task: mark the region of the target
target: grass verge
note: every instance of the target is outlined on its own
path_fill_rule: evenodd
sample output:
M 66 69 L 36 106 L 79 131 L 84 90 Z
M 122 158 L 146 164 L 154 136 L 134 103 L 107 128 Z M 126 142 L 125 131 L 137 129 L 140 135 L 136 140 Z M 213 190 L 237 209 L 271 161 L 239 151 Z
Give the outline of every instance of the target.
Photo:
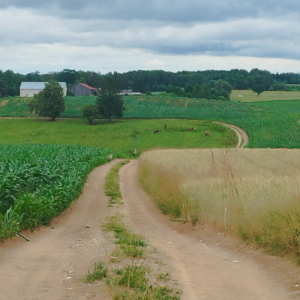
M 129 163 L 130 160 L 126 160 L 116 164 L 116 165 L 112 167 L 110 171 L 106 177 L 105 184 L 105 194 L 110 197 L 109 204 L 110 207 L 112 207 L 116 204 L 122 204 L 121 199 L 122 201 L 121 190 L 120 192 L 119 181 L 119 171 L 122 166 L 128 163 Z
M 87 284 L 95 281 L 104 280 L 114 293 L 114 300 L 179 300 L 180 292 L 165 284 L 170 281 L 170 276 L 168 272 L 164 272 L 157 274 L 153 274 L 151 267 L 147 265 L 147 261 L 152 262 L 155 260 L 151 255 L 157 255 L 156 249 L 150 250 L 150 247 L 146 244 L 144 236 L 132 232 L 125 227 L 120 214 L 110 217 L 107 223 L 102 226 L 105 231 L 114 233 L 114 243 L 117 245 L 110 254 L 106 265 L 101 262 L 95 263 L 93 270 L 88 272 L 84 280 Z M 109 180 L 106 181 L 112 183 L 108 185 L 113 192 L 111 193 L 121 199 L 118 171 L 120 167 L 129 161 L 124 161 L 116 165 L 108 175 Z M 115 267 L 116 262 L 118 267 Z

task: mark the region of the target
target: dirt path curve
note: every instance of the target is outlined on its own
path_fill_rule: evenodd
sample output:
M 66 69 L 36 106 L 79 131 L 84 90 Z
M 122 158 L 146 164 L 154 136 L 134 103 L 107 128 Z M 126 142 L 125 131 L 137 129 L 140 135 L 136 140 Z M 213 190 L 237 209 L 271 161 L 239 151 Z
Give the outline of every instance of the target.
M 220 124 L 231 129 L 237 134 L 238 138 L 238 143 L 236 147 L 237 148 L 243 148 L 248 144 L 249 140 L 249 138 L 247 134 L 242 128 L 235 125 L 221 122 L 214 122 L 212 123 Z
M 179 286 L 183 291 L 182 299 L 189 300 L 282 300 L 294 299 L 291 294 L 272 277 L 271 274 L 254 261 L 240 254 L 233 254 L 219 247 L 204 244 L 201 240 L 179 233 L 174 230 L 174 222 L 170 222 L 155 206 L 148 195 L 142 190 L 137 179 L 137 161 L 131 161 L 129 164 L 122 167 L 120 174 L 121 178 L 121 189 L 125 204 L 124 215 L 127 225 L 137 232 L 145 235 L 150 244 L 166 254 L 166 263 L 172 266 L 172 272 L 171 277 L 178 280 Z
M 0 300 L 16 300 L 49 299 L 54 300 L 67 299 L 78 300 L 89 299 L 93 296 L 97 296 L 96 299 L 112 299 L 112 295 L 104 283 L 93 285 L 84 285 L 78 281 L 87 271 L 89 267 L 93 266 L 93 262 L 97 261 L 107 254 L 107 244 L 100 227 L 109 211 L 107 204 L 108 199 L 104 195 L 104 179 L 113 164 L 120 160 L 114 160 L 113 162 L 99 167 L 92 171 L 89 176 L 83 193 L 77 202 L 73 204 L 72 208 L 67 210 L 63 216 L 58 218 L 51 223 L 54 228 L 42 228 L 34 233 L 25 233 L 33 242 L 27 242 L 19 237 L 0 244 Z

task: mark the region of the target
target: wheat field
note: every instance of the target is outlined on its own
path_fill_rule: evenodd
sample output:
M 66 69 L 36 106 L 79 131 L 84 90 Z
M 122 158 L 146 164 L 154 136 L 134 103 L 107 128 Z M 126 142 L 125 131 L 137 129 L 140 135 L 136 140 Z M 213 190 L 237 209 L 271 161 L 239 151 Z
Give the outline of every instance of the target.
M 253 242 L 265 247 L 273 254 L 294 253 L 298 255 L 300 248 L 300 150 L 282 149 L 195 149 L 193 150 L 157 150 L 144 153 L 141 157 L 139 168 L 139 177 L 146 191 L 150 193 L 163 212 L 175 218 L 185 219 L 194 223 L 198 222 L 210 224 L 226 231 L 233 231 L 246 241 Z

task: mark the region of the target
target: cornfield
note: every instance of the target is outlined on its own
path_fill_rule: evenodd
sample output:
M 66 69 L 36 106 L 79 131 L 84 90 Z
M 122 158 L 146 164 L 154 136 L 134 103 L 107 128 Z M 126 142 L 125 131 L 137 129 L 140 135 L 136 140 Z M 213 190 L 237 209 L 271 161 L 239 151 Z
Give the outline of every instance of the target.
M 250 148 L 300 148 L 300 101 L 295 100 L 297 109 L 295 109 L 295 105 L 291 105 L 291 109 L 289 109 L 289 105 L 285 106 L 277 106 L 267 103 L 260 105 L 253 105 L 250 103 L 238 103 L 214 100 L 158 97 L 131 97 L 125 98 L 126 108 L 124 115 L 125 118 L 174 118 L 197 119 L 203 119 L 221 121 L 234 124 L 240 126 L 248 133 L 250 140 L 248 146 Z
M 248 103 L 231 102 L 202 99 L 193 99 L 162 96 L 158 96 L 128 96 L 124 97 L 124 107 L 125 105 L 124 118 L 128 119 L 135 118 L 149 119 L 150 118 L 171 118 L 208 120 L 221 121 L 234 124 L 243 128 L 248 134 L 250 138 L 248 148 L 300 148 L 300 100 L 286 101 L 275 101 Z M 0 116 L 29 116 L 28 108 L 26 104 L 27 98 L 13 97 L 15 98 L 0 100 Z M 66 110 L 62 113 L 62 117 L 73 117 L 78 118 L 82 117 L 82 107 L 87 104 L 94 104 L 97 97 L 85 96 L 81 97 L 65 97 L 66 105 Z
M 21 229 L 31 229 L 42 224 L 48 224 L 55 215 L 57 215 L 69 206 L 72 201 L 77 199 L 81 193 L 88 174 L 93 168 L 106 162 L 110 151 L 106 149 L 78 146 L 50 145 L 32 145 L 24 144 L 19 146 L 14 145 L 8 146 L 0 145 L 0 240 L 8 238 L 12 236 Z

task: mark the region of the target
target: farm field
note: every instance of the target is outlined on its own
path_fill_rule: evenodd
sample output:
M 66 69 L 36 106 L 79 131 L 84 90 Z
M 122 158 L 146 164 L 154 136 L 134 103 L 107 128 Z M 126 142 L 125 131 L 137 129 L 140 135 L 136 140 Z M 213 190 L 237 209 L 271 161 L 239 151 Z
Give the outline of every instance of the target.
M 226 231 L 233 232 L 246 241 L 266 248 L 268 252 L 274 255 L 289 254 L 297 255 L 300 262 L 299 249 L 300 215 L 300 150 L 268 149 L 244 149 L 224 150 L 220 149 L 206 150 L 198 150 L 159 150 L 148 152 L 143 154 L 139 163 L 139 177 L 146 191 L 150 193 L 162 212 L 175 218 L 186 219 L 194 223 L 210 224 Z
M 231 101 L 238 102 L 238 101 L 243 102 L 254 102 L 265 101 L 286 100 L 300 100 L 300 91 L 266 91 L 259 95 L 259 96 L 251 90 L 232 90 L 232 92 L 230 96 Z
M 51 219 L 67 208 L 71 202 L 77 199 L 81 193 L 88 174 L 97 166 L 106 163 L 110 150 L 83 146 L 41 145 L 34 145 L 24 144 L 22 145 L 0 145 L 0 240 L 12 237 L 17 232 L 23 229 L 31 229 L 41 225 L 50 223 Z
M 0 119 L 0 144 L 20 144 L 24 143 L 37 144 L 70 144 L 91 146 L 99 148 L 100 147 L 113 149 L 114 152 L 119 152 L 126 156 L 132 157 L 132 153 L 136 147 L 138 154 L 148 149 L 161 148 L 188 148 L 235 147 L 237 144 L 237 136 L 232 130 L 221 125 L 215 124 L 209 121 L 179 120 L 130 120 L 120 121 L 110 124 L 90 125 L 84 124 L 85 120 L 79 119 L 67 119 L 54 122 L 49 122 L 42 119 L 23 118 L 19 119 Z M 209 138 L 204 135 L 205 131 L 209 131 L 211 134 Z M 196 127 L 195 131 L 189 132 L 187 129 L 191 127 Z M 158 134 L 154 134 L 155 129 L 162 130 Z M 164 130 L 164 123 L 167 123 L 167 130 Z
M 158 118 L 166 117 L 171 118 L 202 119 L 220 121 L 233 124 L 239 126 L 245 130 L 249 136 L 250 140 L 247 147 L 252 148 L 300 148 L 300 114 L 299 109 L 294 109 L 300 101 L 288 101 L 286 107 L 271 107 L 274 102 L 263 102 L 263 105 L 253 105 L 253 103 L 239 103 L 200 99 L 173 98 L 163 97 L 126 97 L 126 110 L 124 113 L 125 118 L 149 118 L 150 116 Z
M 299 110 L 300 104 L 300 100 L 269 101 L 244 103 L 230 101 L 230 102 L 200 99 L 190 99 L 177 97 L 171 98 L 167 96 L 128 96 L 123 98 L 125 107 L 124 116 L 125 119 L 144 119 L 167 118 L 205 120 L 219 121 L 233 124 L 241 127 L 248 133 L 250 140 L 247 147 L 252 148 L 300 148 L 300 114 Z M 66 110 L 62 116 L 80 118 L 82 107 L 86 104 L 94 103 L 96 97 L 66 97 Z M 0 116 L 29 116 L 24 102 L 16 104 L 16 101 L 23 101 L 17 99 L 2 100 L 0 107 Z M 7 101 L 3 106 L 3 101 Z

